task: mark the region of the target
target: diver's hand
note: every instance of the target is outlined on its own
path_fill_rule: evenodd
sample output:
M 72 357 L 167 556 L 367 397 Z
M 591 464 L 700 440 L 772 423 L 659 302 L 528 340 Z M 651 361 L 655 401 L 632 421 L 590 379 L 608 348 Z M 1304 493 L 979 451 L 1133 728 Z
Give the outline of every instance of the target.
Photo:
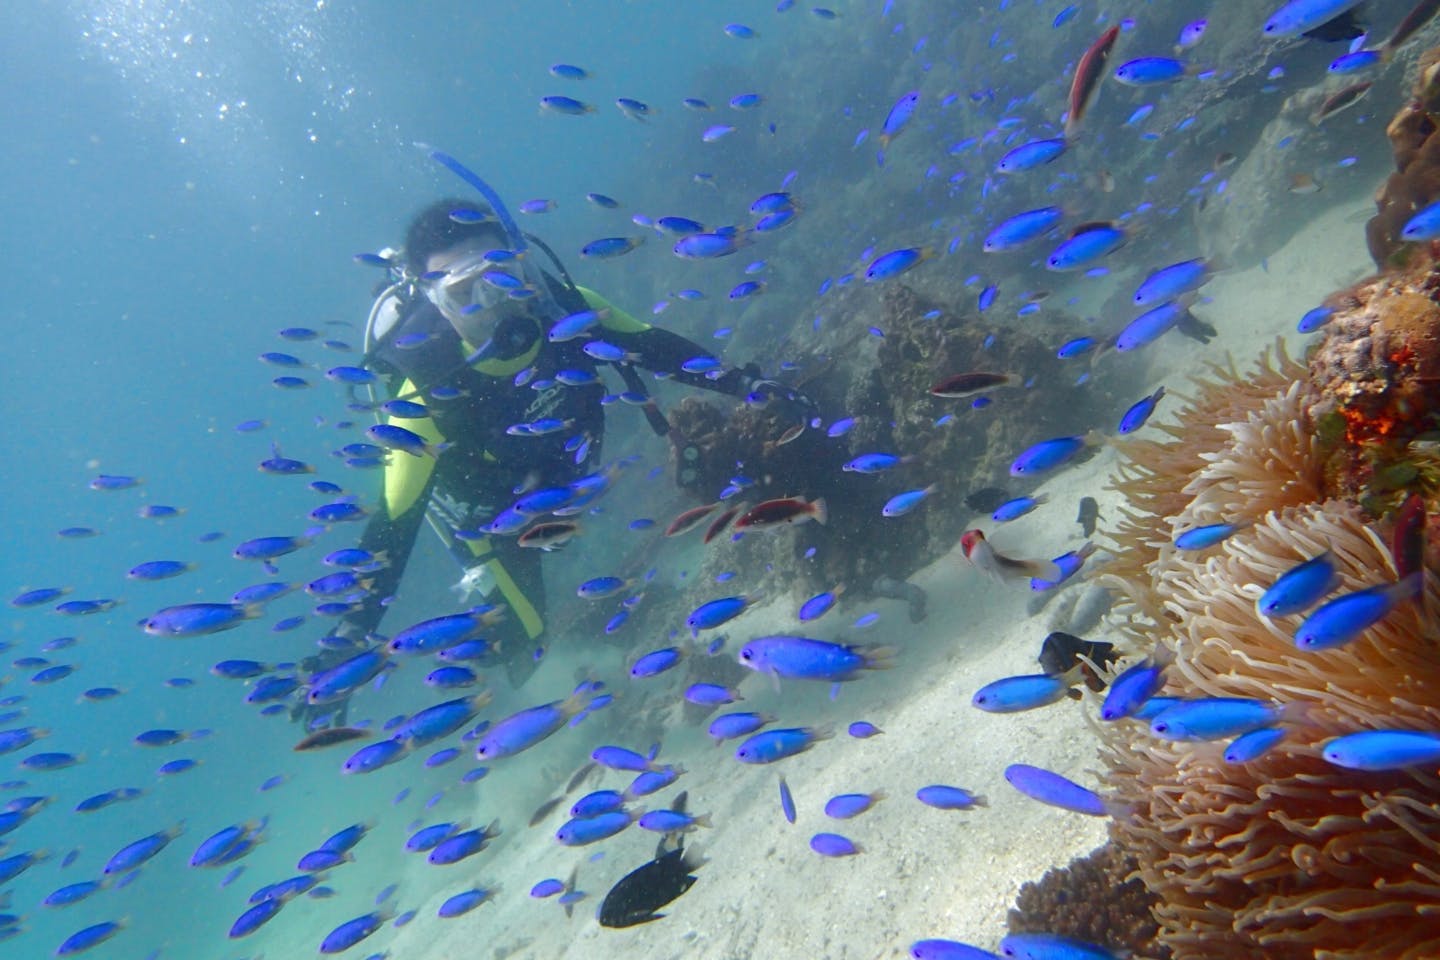
M 818 416 L 818 408 L 814 401 L 800 391 L 774 380 L 758 378 L 749 383 L 745 399 L 747 403 L 758 406 L 765 406 L 774 410 L 782 416 L 805 423 Z

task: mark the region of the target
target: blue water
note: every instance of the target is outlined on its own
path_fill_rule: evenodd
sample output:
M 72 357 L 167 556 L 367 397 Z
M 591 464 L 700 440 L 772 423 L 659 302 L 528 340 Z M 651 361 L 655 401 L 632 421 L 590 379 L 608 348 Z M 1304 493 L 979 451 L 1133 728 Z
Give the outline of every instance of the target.
M 373 784 L 335 774 L 341 754 L 293 755 L 297 729 L 242 702 L 244 687 L 207 672 L 222 657 L 297 660 L 326 628 L 321 620 L 278 635 L 267 624 L 310 608 L 298 593 L 274 604 L 263 621 L 211 637 L 168 641 L 147 637 L 134 624 L 163 605 L 225 598 L 266 573 L 229 557 L 241 539 L 303 532 L 319 499 L 305 480 L 258 473 L 273 444 L 374 503 L 380 475 L 346 472 L 329 451 L 360 436 L 323 368 L 356 360 L 376 273 L 350 257 L 399 242 L 409 215 L 437 196 L 469 194 L 421 145 L 444 149 L 480 173 L 511 203 L 547 197 L 557 208 L 522 223 L 552 243 L 577 279 L 637 314 L 673 329 L 741 363 L 781 342 L 829 321 L 836 295 L 815 292 L 891 248 L 929 246 L 936 255 L 907 279 L 977 295 L 967 276 L 1036 287 L 1022 263 L 982 261 L 978 243 L 1000 217 L 1063 195 L 1069 203 L 1094 200 L 1101 158 L 1124 163 L 1140 141 L 1111 135 L 1139 105 L 1179 94 L 1109 87 L 1089 120 L 1094 141 L 1020 187 L 991 173 L 996 159 L 1027 136 L 1054 136 L 1074 59 L 1118 15 L 1138 18 L 1123 52 L 1165 51 L 1179 27 L 1212 8 L 1204 3 L 1079 4 L 1081 13 L 1052 29 L 1062 2 L 975 4 L 835 0 L 836 20 L 764 0 L 730 2 L 330 2 L 182 3 L 59 0 L 9 9 L 0 39 L 4 262 L 10 265 L 6 310 L 3 588 L 68 585 L 71 598 L 119 598 L 114 611 L 80 619 L 6 608 L 7 661 L 69 634 L 80 642 L 46 657 L 80 668 L 55 686 L 32 687 L 21 670 L 0 670 L 0 696 L 23 697 L 24 723 L 51 730 L 39 746 L 0 759 L 0 780 L 26 780 L 0 796 L 52 795 L 53 803 L 0 843 L 0 857 L 45 848 L 52 857 L 6 888 L 26 930 L 0 948 L 6 957 L 44 957 L 83 925 L 126 916 L 128 927 L 95 956 L 215 958 L 251 955 L 224 935 L 253 888 L 289 875 L 298 856 L 347 823 L 374 822 L 368 861 L 330 879 L 349 899 L 291 904 L 341 923 L 403 869 L 399 843 L 428 796 L 454 787 L 471 758 L 428 772 L 412 756 L 406 777 Z M 673 509 L 664 452 L 633 409 L 612 410 L 606 457 L 641 456 L 599 537 L 554 559 L 559 598 L 579 579 L 629 566 L 680 583 L 698 558 L 622 534 L 629 519 Z M 1216 147 L 1186 139 L 1182 114 L 1152 125 L 1171 152 L 1155 152 L 1151 246 L 1128 265 L 1141 270 L 1197 253 L 1183 228 Z M 746 223 L 751 200 L 788 183 L 803 205 L 800 223 L 720 261 L 684 262 L 630 215 L 681 214 L 711 224 Z M 124 843 L 183 822 L 185 834 L 128 885 L 62 911 L 38 906 L 53 888 L 93 875 Z M 185 865 L 196 843 L 224 825 L 269 817 L 268 836 L 231 888 Z M 386 629 L 458 608 L 449 587 L 459 572 L 426 538 Z M 381 720 L 433 701 L 408 663 L 384 691 L 360 694 L 359 714 Z M 259 353 L 291 350 L 314 364 L 308 391 L 277 391 Z M 1314 159 L 1341 192 L 1369 190 L 1376 161 L 1338 167 L 1348 148 L 1329 144 Z M 891 104 L 910 88 L 924 91 L 917 117 L 877 164 L 878 135 Z M 134 563 L 163 558 L 195 561 L 196 571 L 158 584 L 125 580 Z M 134 733 L 165 726 L 215 731 L 207 738 L 159 750 L 132 745 Z M 648 234 L 643 247 L 615 262 L 580 259 L 587 240 Z M 124 785 L 145 788 L 145 797 L 95 814 L 71 813 L 79 799 Z M 42 748 L 84 754 L 71 770 L 30 774 L 17 761 Z M 545 685 L 502 696 L 511 709 L 566 694 L 569 672 L 556 669 Z M 1317 82 L 1325 58 L 1305 48 L 1274 60 L 1295 65 L 1293 89 Z M 358 351 L 284 344 L 277 329 L 310 326 Z M 539 98 L 561 92 L 596 105 L 583 118 L 542 114 Z M 264 933 L 266 956 L 310 955 L 313 944 L 283 945 L 284 914 Z M 1062 299 L 1096 310 L 1106 295 L 1067 274 Z M 86 486 L 100 472 L 143 477 L 138 489 L 102 494 Z M 568 667 L 616 672 L 615 657 L 589 659 L 580 645 L 562 652 Z M 755 302 L 728 303 L 725 291 L 754 275 L 768 284 Z M 611 102 L 626 95 L 658 108 L 648 123 L 626 118 Z M 301 581 L 321 571 L 315 557 L 280 562 L 285 579 Z M 161 522 L 135 516 L 143 503 L 177 504 L 186 514 Z M 202 760 L 198 770 L 157 779 L 160 763 L 184 755 Z M 104 684 L 124 691 L 110 703 L 79 702 L 81 690 Z M 1115 217 L 1141 194 L 1125 184 L 1103 207 Z M 584 66 L 588 80 L 556 79 L 547 68 L 560 61 Z M 766 98 L 756 110 L 730 110 L 728 99 L 754 91 Z M 100 530 L 94 539 L 60 540 L 55 531 L 78 524 Z M 621 207 L 604 211 L 583 199 L 591 190 L 617 198 Z M 712 145 L 700 133 L 722 122 L 738 130 Z M 755 40 L 728 37 L 727 22 L 754 26 Z M 359 531 L 337 529 L 320 542 L 333 550 Z M 702 287 L 706 302 L 678 303 L 673 292 Z M 714 111 L 687 111 L 683 96 L 705 97 Z M 391 797 L 408 781 L 413 797 L 397 807 Z M 260 783 L 282 773 L 289 781 L 261 794 Z M 234 426 L 254 418 L 268 426 L 242 434 Z M 1269 4 L 1246 4 L 1247 23 Z M 402 888 L 398 909 L 419 908 Z

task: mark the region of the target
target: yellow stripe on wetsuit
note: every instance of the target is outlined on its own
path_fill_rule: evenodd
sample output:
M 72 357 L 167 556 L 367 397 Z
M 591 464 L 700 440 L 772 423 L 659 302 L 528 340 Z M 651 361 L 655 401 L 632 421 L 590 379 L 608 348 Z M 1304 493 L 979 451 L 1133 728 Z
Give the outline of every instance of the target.
M 417 506 L 431 475 L 436 463 L 433 457 L 403 455 L 397 452 L 392 454 L 384 475 L 383 504 L 389 518 L 396 519 Z M 544 629 L 543 618 L 498 559 L 481 560 L 494 579 L 512 613 L 518 617 L 530 638 L 536 638 Z M 591 309 L 603 312 L 602 328 L 622 333 L 638 333 L 650 329 L 649 325 L 614 306 L 593 291 L 579 286 L 579 291 Z M 474 365 L 473 369 L 484 375 L 498 377 L 512 376 L 533 361 L 544 341 L 538 341 L 520 356 L 506 360 L 487 360 Z M 393 417 L 388 420 L 417 434 L 434 448 L 446 439 L 431 418 L 397 420 Z M 477 561 L 493 552 L 489 537 L 463 541 Z M 399 391 L 402 396 L 418 392 L 417 386 L 407 379 Z M 474 348 L 463 344 L 461 349 L 469 353 Z

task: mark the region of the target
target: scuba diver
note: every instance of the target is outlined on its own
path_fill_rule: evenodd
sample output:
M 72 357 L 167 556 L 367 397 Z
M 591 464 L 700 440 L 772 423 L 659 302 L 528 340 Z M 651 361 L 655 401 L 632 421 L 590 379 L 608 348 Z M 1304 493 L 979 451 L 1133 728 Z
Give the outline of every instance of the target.
M 379 627 L 387 600 L 399 586 L 421 524 L 426 517 L 467 573 L 461 583 L 504 611 L 501 620 L 483 633 L 516 688 L 534 672 L 547 619 L 540 550 L 527 548 L 514 525 L 499 529 L 522 495 L 605 478 L 600 459 L 604 428 L 602 367 L 618 373 L 628 389 L 620 398 L 642 405 L 653 429 L 667 435 L 670 425 L 646 395 L 636 366 L 681 383 L 759 403 L 773 401 L 806 421 L 814 405 L 793 390 L 759 376 L 758 367 L 689 373 L 682 364 L 711 354 L 684 337 L 638 320 L 576 283 L 546 245 L 520 231 L 488 187 L 486 204 L 446 198 L 421 210 L 407 230 L 401 255 L 388 251 L 371 259 L 391 270 L 391 279 L 371 308 L 365 365 L 383 378 L 391 399 L 379 406 L 386 422 L 424 440 L 424 446 L 392 449 L 384 466 L 382 500 L 366 525 L 358 546 L 383 559 L 364 598 L 303 666 L 312 673 L 348 656 Z M 327 712 L 335 725 L 345 723 L 345 702 L 296 710 L 311 723 Z M 534 246 L 542 248 L 554 264 L 555 274 L 537 264 Z M 580 327 L 580 334 L 566 340 L 557 323 Z

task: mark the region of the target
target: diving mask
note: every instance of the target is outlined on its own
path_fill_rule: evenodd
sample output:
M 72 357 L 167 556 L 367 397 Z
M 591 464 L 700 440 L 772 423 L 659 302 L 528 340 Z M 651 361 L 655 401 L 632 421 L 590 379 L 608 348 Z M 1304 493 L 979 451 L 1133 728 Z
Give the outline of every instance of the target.
M 427 297 L 463 338 L 472 343 L 479 343 L 488 337 L 501 317 L 535 296 L 535 289 L 523 279 L 503 268 L 504 256 L 493 256 L 497 251 L 468 253 L 422 277 Z

